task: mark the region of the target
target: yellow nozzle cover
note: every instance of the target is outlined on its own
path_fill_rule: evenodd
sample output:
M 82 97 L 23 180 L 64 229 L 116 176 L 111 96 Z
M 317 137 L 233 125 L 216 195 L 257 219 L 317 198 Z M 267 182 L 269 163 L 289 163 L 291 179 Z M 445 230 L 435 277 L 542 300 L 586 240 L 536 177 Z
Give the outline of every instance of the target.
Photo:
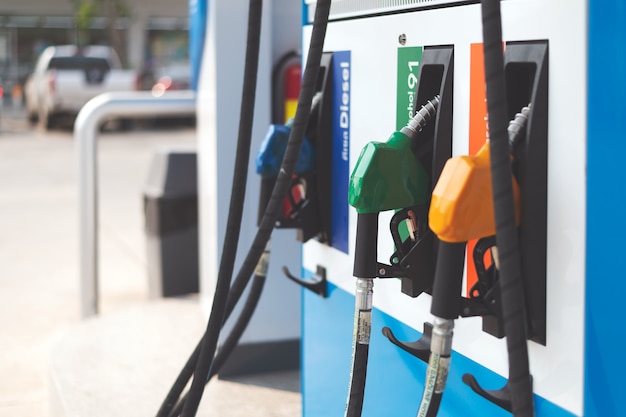
M 465 156 L 453 157 L 447 161 L 433 192 L 429 213 L 429 227 L 437 235 L 440 240 L 453 243 L 458 242 L 464 242 L 478 238 L 495 235 L 495 221 L 491 178 L 489 141 L 473 156 Z M 516 212 L 516 225 L 520 220 L 520 195 L 519 186 L 513 176 L 512 181 Z

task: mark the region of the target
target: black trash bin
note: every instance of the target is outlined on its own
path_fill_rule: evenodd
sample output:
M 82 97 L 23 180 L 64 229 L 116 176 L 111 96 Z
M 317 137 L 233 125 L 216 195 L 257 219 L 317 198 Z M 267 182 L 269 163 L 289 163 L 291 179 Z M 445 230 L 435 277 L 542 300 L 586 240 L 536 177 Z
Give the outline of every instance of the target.
M 151 298 L 176 296 L 199 292 L 198 217 L 197 180 L 197 156 L 194 150 L 182 150 L 162 149 L 155 152 L 144 192 L 144 204 L 148 273 L 149 294 Z

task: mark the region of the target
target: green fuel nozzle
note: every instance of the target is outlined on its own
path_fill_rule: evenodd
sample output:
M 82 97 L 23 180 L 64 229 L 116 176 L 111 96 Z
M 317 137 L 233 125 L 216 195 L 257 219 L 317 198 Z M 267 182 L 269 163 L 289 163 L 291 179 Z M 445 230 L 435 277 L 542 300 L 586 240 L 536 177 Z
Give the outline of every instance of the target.
M 379 267 L 377 260 L 378 218 L 381 211 L 407 208 L 428 202 L 429 176 L 416 155 L 417 139 L 420 131 L 436 114 L 440 99 L 436 96 L 422 107 L 403 129 L 392 134 L 386 142 L 370 142 L 363 149 L 350 179 L 349 192 L 349 202 L 358 212 L 353 275 L 357 278 L 356 283 L 352 362 L 348 399 L 344 417 L 360 417 L 363 404 L 371 328 L 371 316 L 374 279 L 378 277 L 387 277 L 386 267 Z
M 362 150 L 351 176 L 349 186 L 349 204 L 354 207 L 358 213 L 374 213 L 413 206 L 427 202 L 428 194 L 429 177 L 426 171 L 415 154 L 416 140 L 421 130 L 436 114 L 440 99 L 437 95 L 420 109 L 405 127 L 391 135 L 386 142 L 370 142 Z

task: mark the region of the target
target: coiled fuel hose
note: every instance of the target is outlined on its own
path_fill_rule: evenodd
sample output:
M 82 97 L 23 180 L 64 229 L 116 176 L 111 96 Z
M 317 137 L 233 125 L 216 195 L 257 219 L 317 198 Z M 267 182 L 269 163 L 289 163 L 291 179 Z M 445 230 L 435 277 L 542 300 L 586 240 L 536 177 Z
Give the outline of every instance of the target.
M 194 417 L 203 394 L 205 381 L 209 375 L 220 329 L 224 321 L 229 291 L 240 233 L 248 170 L 248 164 L 254 114 L 259 56 L 262 9 L 263 5 L 262 0 L 250 0 L 248 14 L 248 26 L 244 73 L 237 146 L 231 195 L 223 249 L 218 272 L 215 296 L 207 328 L 200 342 L 196 360 L 184 367 L 163 402 L 157 415 L 161 417 L 167 416 L 178 400 L 191 375 L 188 368 L 193 368 L 193 378 L 184 407 L 183 415 Z
M 496 239 L 499 255 L 499 276 L 504 324 L 509 363 L 508 388 L 514 417 L 534 417 L 533 387 L 528 355 L 526 307 L 522 277 L 522 272 L 518 233 L 515 217 L 515 206 L 511 179 L 512 173 L 507 132 L 507 121 L 508 117 L 504 63 L 502 49 L 502 34 L 500 0 L 482 0 L 481 3 L 488 117 L 490 137 L 491 171 L 496 231 Z
M 466 242 L 448 242 L 441 240 L 439 246 L 435 276 L 433 287 L 431 312 L 434 316 L 431 343 L 431 352 L 426 373 L 424 390 L 417 417 L 436 417 L 445 388 L 451 359 L 454 320 L 459 316 Z M 523 138 L 530 108 L 525 106 L 508 125 L 508 156 L 513 151 Z M 499 259 L 496 264 L 500 264 Z M 494 256 L 496 251 L 494 247 Z
M 396 207 L 392 201 L 377 202 L 378 209 L 368 208 L 352 203 L 360 200 L 360 196 L 351 195 L 351 203 L 357 208 L 358 214 L 354 265 L 353 274 L 356 278 L 355 306 L 350 379 L 345 417 L 357 417 L 361 415 L 363 405 L 372 321 L 373 294 L 374 280 L 379 274 L 377 266 L 378 217 L 380 211 L 403 208 Z M 435 117 L 440 100 L 440 96 L 435 96 L 432 100 L 428 101 L 400 131 L 393 134 L 388 142 L 401 141 L 409 145 L 416 140 L 419 133 L 427 123 Z M 360 158 L 355 171 L 367 170 L 369 166 L 359 167 L 360 162 L 366 160 Z M 367 164 L 376 165 L 376 158 L 367 160 Z M 396 148 L 404 152 L 406 157 L 406 150 L 402 148 Z

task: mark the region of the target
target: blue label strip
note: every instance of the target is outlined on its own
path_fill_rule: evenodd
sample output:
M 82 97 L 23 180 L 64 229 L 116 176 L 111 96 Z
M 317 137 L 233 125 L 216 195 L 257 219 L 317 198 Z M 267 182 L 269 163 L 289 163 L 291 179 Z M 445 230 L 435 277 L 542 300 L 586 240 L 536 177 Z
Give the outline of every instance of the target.
M 331 201 L 332 208 L 331 221 L 331 246 L 348 254 L 349 242 L 348 230 L 349 218 L 348 194 L 349 174 L 350 113 L 351 73 L 351 56 L 350 51 L 341 51 L 333 53 L 333 66 L 332 70 L 333 82 L 333 98 L 332 158 L 331 162 L 332 176 Z

